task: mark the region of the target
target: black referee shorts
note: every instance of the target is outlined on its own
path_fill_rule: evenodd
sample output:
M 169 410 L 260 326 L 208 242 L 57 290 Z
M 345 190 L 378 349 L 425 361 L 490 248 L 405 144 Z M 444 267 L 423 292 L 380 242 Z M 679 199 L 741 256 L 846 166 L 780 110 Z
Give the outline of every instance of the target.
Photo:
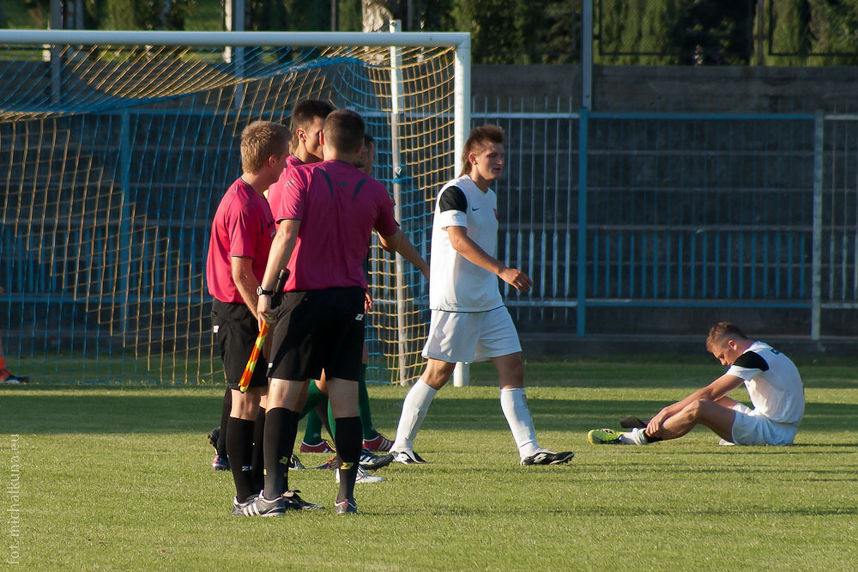
M 319 378 L 323 368 L 328 378 L 339 378 L 358 381 L 361 371 L 361 361 L 364 338 L 364 290 L 356 287 L 287 292 L 279 308 L 272 338 L 272 348 L 273 358 L 269 364 L 268 376 L 272 378 L 300 381 Z
M 220 350 L 228 386 L 233 389 L 238 389 L 238 385 L 259 333 L 257 321 L 245 304 L 225 303 L 215 299 L 212 306 L 212 320 L 213 328 Z M 264 359 L 261 355 L 250 382 L 249 387 L 267 386 L 267 379 Z

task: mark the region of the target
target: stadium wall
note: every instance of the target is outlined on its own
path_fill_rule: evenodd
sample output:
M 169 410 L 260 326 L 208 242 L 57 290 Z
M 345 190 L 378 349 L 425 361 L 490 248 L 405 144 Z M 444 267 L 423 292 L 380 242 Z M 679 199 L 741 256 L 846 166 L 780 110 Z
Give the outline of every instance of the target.
M 855 87 L 858 83 L 858 68 L 838 66 L 806 68 L 793 67 L 683 66 L 650 67 L 646 66 L 593 66 L 593 110 L 624 112 L 765 113 L 834 112 L 853 112 L 858 110 Z M 531 100 L 528 105 L 537 107 L 551 105 L 555 99 L 572 97 L 579 108 L 581 93 L 581 69 L 579 65 L 473 65 L 472 93 L 476 98 L 486 97 L 502 100 L 527 98 Z

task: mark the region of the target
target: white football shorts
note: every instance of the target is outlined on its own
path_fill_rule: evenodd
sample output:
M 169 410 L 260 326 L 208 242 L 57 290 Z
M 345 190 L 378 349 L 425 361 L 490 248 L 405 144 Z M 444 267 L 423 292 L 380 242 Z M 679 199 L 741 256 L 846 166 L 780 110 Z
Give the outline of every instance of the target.
M 515 326 L 506 308 L 502 306 L 485 312 L 453 312 L 432 310 L 428 337 L 422 352 L 422 356 L 451 363 L 458 362 L 477 362 L 520 352 L 521 347 Z
M 792 444 L 798 427 L 793 425 L 775 422 L 743 404 L 739 403 L 734 406 L 735 416 L 732 428 L 733 442 L 738 445 L 764 445 L 783 446 Z

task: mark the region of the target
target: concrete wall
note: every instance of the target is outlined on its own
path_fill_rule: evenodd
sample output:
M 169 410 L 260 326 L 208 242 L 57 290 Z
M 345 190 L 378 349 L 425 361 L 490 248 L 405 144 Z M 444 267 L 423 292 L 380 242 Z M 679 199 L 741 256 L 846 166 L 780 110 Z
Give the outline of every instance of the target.
M 678 66 L 668 67 L 620 66 L 594 66 L 593 111 L 715 112 L 724 113 L 788 113 L 821 111 L 832 112 L 858 112 L 858 67 L 827 67 L 803 68 L 709 66 L 705 67 Z M 573 108 L 581 107 L 581 65 L 536 65 L 524 66 L 474 65 L 471 91 L 475 97 L 530 99 L 527 105 L 552 107 L 557 98 L 573 97 Z

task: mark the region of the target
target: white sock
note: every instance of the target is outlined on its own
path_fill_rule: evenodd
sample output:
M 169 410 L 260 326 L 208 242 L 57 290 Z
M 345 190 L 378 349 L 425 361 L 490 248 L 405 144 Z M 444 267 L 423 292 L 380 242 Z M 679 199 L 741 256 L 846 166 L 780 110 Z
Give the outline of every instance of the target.
M 649 444 L 645 436 L 645 429 L 637 428 L 632 430 L 621 434 L 620 441 L 626 444 L 643 445 Z
M 413 442 L 437 390 L 425 383 L 421 378 L 412 386 L 403 402 L 401 415 L 397 429 L 396 438 L 391 450 L 396 451 L 408 450 L 413 452 Z
M 530 412 L 528 407 L 524 388 L 502 388 L 500 392 L 500 402 L 505 417 L 509 425 L 520 455 L 521 460 L 541 450 L 537 443 Z

